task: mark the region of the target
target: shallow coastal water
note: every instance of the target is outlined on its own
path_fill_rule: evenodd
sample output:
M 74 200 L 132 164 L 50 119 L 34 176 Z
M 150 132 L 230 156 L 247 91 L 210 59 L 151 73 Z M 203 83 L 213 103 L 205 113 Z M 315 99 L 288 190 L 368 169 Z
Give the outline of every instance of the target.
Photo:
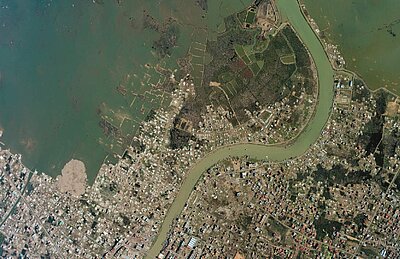
M 59 174 L 63 165 L 73 157 L 85 161 L 91 181 L 110 149 L 98 142 L 104 135 L 98 124 L 100 119 L 96 111 L 103 101 L 112 109 L 116 109 L 125 104 L 127 100 L 114 90 L 127 74 L 141 69 L 140 64 L 154 60 L 150 52 L 146 50 L 144 43 L 150 44 L 152 38 L 157 37 L 150 31 L 135 37 L 128 36 L 135 33 L 135 29 L 129 28 L 129 24 L 121 21 L 123 14 L 114 6 L 97 5 L 87 1 L 78 1 L 74 4 L 68 1 L 2 1 L 0 12 L 1 16 L 0 69 L 2 76 L 0 91 L 0 124 L 4 131 L 3 142 L 15 152 L 22 153 L 24 162 L 30 167 L 54 176 Z M 142 54 L 134 56 L 125 55 L 135 50 Z
M 400 94 L 400 73 L 398 67 L 400 56 L 400 1 L 396 0 L 387 0 L 383 1 L 375 0 L 302 0 L 305 4 L 308 11 L 331 42 L 338 45 L 347 63 L 348 68 L 355 71 L 363 77 L 370 88 L 374 89 L 385 87 L 397 94 Z
M 65 163 L 73 158 L 83 161 L 87 169 L 89 183 L 93 182 L 100 166 L 105 158 L 112 161 L 113 154 L 120 154 L 136 132 L 139 124 L 151 109 L 170 104 L 168 98 L 160 97 L 162 93 L 153 90 L 151 84 L 157 83 L 162 77 L 151 68 L 146 68 L 145 64 L 152 66 L 158 64 L 171 69 L 176 68 L 176 59 L 186 55 L 192 41 L 204 41 L 208 38 L 212 38 L 225 15 L 242 9 L 252 1 L 211 1 L 208 15 L 194 1 L 178 0 L 169 0 L 161 1 L 160 5 L 145 0 L 117 1 L 50 1 L 1 0 L 0 7 L 0 126 L 5 131 L 1 140 L 14 152 L 22 154 L 24 163 L 29 167 L 53 176 L 59 175 Z M 152 45 L 160 36 L 157 32 L 143 29 L 143 13 L 144 9 L 160 22 L 172 16 L 178 20 L 180 30 L 177 47 L 173 49 L 171 57 L 161 59 L 153 52 Z M 123 131 L 123 139 L 118 139 L 105 135 L 99 123 L 103 117 Z M 125 96 L 116 90 L 119 85 L 128 90 Z

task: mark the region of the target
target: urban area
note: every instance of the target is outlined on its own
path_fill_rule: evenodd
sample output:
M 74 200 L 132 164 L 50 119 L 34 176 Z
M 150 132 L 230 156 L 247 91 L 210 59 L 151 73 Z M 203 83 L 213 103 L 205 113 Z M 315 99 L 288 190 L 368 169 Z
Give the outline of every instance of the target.
M 318 95 L 318 79 L 314 61 L 290 24 L 282 23 L 273 1 L 256 1 L 243 11 L 225 18 L 226 32 L 219 35 L 216 40 L 189 52 L 186 66 L 168 75 L 166 80 L 156 88 L 167 90 L 172 100 L 169 106 L 152 111 L 141 125 L 130 146 L 121 154 L 116 164 L 103 164 L 93 184 L 86 185 L 84 176 L 60 175 L 55 179 L 40 172 L 32 171 L 23 165 L 21 156 L 10 152 L 5 146 L 0 144 L 0 228 L 1 256 L 7 258 L 144 258 L 159 234 L 162 223 L 190 168 L 208 153 L 223 146 L 240 143 L 276 144 L 287 145 L 301 133 L 314 114 Z M 400 178 L 398 174 L 400 166 L 399 98 L 386 91 L 370 92 L 362 80 L 352 73 L 344 70 L 337 70 L 333 83 L 335 98 L 330 117 L 319 138 L 302 156 L 280 162 L 257 161 L 244 157 L 231 157 L 218 163 L 204 173 L 193 190 L 182 212 L 173 222 L 158 258 L 340 258 L 369 257 L 400 258 Z M 343 68 L 344 61 L 335 47 L 325 44 L 330 59 L 336 68 Z M 203 58 L 200 72 L 192 64 Z M 212 57 L 211 63 L 204 62 L 205 52 Z M 64 186 L 65 179 L 70 179 L 76 185 Z M 200 73 L 201 81 L 195 78 Z

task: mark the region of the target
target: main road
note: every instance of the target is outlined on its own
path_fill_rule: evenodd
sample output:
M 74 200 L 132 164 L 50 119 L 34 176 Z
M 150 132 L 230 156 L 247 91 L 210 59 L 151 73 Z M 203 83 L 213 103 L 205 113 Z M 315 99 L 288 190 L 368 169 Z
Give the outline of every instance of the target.
M 314 60 L 318 74 L 318 81 L 319 91 L 315 114 L 303 131 L 290 146 L 281 145 L 239 144 L 222 147 L 209 153 L 190 168 L 176 197 L 167 213 L 155 242 L 149 251 L 146 258 L 156 258 L 161 249 L 173 221 L 181 212 L 194 187 L 201 176 L 203 172 L 218 162 L 231 156 L 248 156 L 255 159 L 262 160 L 268 157 L 268 160 L 275 161 L 281 161 L 302 155 L 319 137 L 329 117 L 333 102 L 334 93 L 333 86 L 333 78 L 334 72 L 322 45 L 319 39 L 312 30 L 300 9 L 298 2 L 295 0 L 277 0 L 277 5 L 282 18 L 290 23 L 308 49 Z

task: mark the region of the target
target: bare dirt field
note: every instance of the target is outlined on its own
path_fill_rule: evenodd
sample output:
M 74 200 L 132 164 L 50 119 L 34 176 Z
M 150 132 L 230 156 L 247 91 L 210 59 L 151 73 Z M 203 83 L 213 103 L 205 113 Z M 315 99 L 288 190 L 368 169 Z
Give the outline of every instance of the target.
M 70 194 L 75 197 L 82 195 L 85 191 L 87 180 L 86 170 L 85 166 L 83 162 L 78 160 L 72 159 L 64 166 L 62 170 L 62 174 L 57 178 L 57 186 L 61 192 L 66 192 Z

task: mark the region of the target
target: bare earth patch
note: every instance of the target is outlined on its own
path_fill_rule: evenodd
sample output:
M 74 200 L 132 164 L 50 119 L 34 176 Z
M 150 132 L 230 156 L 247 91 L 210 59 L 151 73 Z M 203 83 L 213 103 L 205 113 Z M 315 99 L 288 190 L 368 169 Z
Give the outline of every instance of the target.
M 87 179 L 86 170 L 85 166 L 83 162 L 78 160 L 72 159 L 66 164 L 62 170 L 62 174 L 57 178 L 57 185 L 58 189 L 62 192 L 67 192 L 73 196 L 78 197 L 84 193 L 85 191 Z
M 217 87 L 221 86 L 221 83 L 212 81 L 210 81 L 209 86 L 213 87 Z
M 400 108 L 399 104 L 396 102 L 388 102 L 387 108 L 386 111 L 386 115 L 390 116 L 391 117 L 395 116 L 398 112 Z

